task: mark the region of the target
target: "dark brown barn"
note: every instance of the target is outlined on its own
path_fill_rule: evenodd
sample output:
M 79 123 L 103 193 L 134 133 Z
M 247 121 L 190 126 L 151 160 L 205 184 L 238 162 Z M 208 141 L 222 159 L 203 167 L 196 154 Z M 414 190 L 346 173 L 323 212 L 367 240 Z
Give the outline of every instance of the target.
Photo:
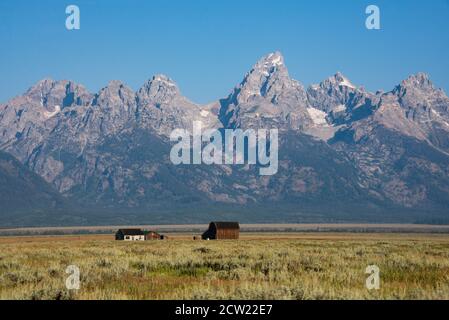
M 240 227 L 238 222 L 211 222 L 207 231 L 202 235 L 202 239 L 207 240 L 207 239 L 214 240 L 235 239 L 239 239 Z
M 153 231 L 146 231 L 145 234 L 145 240 L 162 240 L 166 239 L 166 236 L 165 236 Z

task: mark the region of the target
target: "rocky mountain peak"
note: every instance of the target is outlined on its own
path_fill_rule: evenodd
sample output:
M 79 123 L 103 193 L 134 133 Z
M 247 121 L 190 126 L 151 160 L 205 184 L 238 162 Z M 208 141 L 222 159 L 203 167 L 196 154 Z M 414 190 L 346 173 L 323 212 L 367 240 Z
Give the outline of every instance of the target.
M 45 78 L 38 81 L 38 82 L 28 89 L 27 93 L 40 92 L 46 92 L 50 91 L 52 87 L 53 87 L 56 81 L 50 78 Z
M 356 89 L 356 86 L 351 83 L 351 81 L 349 81 L 347 77 L 345 77 L 342 73 L 338 72 L 333 77 L 339 86 L 345 86 L 354 89 Z
M 351 92 L 362 89 L 356 86 L 346 77 L 340 72 L 337 72 L 336 74 L 330 77 L 318 84 L 311 85 L 308 90 L 311 95 L 314 91 L 319 92 L 325 93 L 329 95 L 333 95 L 339 92 L 344 92 L 349 91 Z M 363 91 L 365 90 L 360 90 Z
M 132 89 L 128 87 L 120 81 L 116 80 L 113 80 L 108 83 L 108 85 L 100 90 L 93 100 L 92 105 L 106 106 L 110 108 L 114 108 L 133 105 L 135 101 L 135 94 Z
M 258 84 L 262 87 L 265 82 L 271 78 L 276 77 L 282 77 L 286 79 L 289 79 L 288 71 L 284 63 L 284 58 L 280 52 L 275 52 L 267 55 L 261 58 L 245 76 L 242 84 L 247 83 Z
M 177 87 L 176 83 L 169 77 L 163 74 L 157 74 L 152 77 L 151 82 L 155 84 L 158 83 L 159 85 L 171 87 Z
M 428 74 L 420 72 L 414 75 L 413 75 L 402 81 L 401 86 L 404 87 L 411 88 L 409 87 L 424 89 L 434 89 L 434 86 Z
M 331 87 L 329 86 L 336 87 L 344 87 L 355 90 L 357 87 L 346 77 L 340 72 L 337 72 L 336 74 L 325 80 L 322 84 L 323 87 Z
M 122 83 L 120 80 L 111 80 L 105 88 L 112 89 L 118 89 L 124 87 L 123 81 Z
M 193 122 L 200 113 L 200 107 L 182 95 L 177 85 L 172 79 L 167 76 L 162 74 L 154 75 L 151 80 L 147 81 L 137 93 L 136 98 L 137 106 L 136 115 L 139 125 L 143 128 L 150 128 L 160 135 L 168 137 L 173 130 L 177 128 L 190 128 Z M 213 113 L 206 113 L 203 120 L 206 122 L 206 118 L 213 118 Z
M 162 74 L 154 75 L 151 80 L 148 80 L 138 92 L 137 96 L 140 103 L 147 104 L 153 104 L 157 105 L 164 104 L 168 104 L 181 96 L 180 90 L 177 85 L 172 79 L 167 76 Z
M 341 72 L 337 72 L 336 74 L 328 78 L 319 84 L 312 85 L 307 89 L 308 100 L 313 107 L 327 113 L 333 112 L 340 113 L 346 111 L 350 104 L 356 104 L 360 102 L 359 100 L 363 100 L 366 93 L 358 88 L 346 77 Z M 357 101 L 352 101 L 356 98 Z
M 257 62 L 252 71 L 257 71 L 262 73 L 267 76 L 275 72 L 281 71 L 286 69 L 284 63 L 284 58 L 280 52 L 275 52 L 267 55 L 263 57 Z
M 302 99 L 304 96 L 304 90 L 301 84 L 297 81 L 290 78 L 288 71 L 285 65 L 283 55 L 279 52 L 273 52 L 261 58 L 245 76 L 242 82 L 234 90 L 229 97 L 228 100 L 235 104 L 245 104 L 253 101 L 262 99 L 277 104 L 282 103 L 285 97 L 296 99 L 297 98 Z
M 448 144 L 446 136 L 449 129 L 449 99 L 442 89 L 436 88 L 426 73 L 417 73 L 404 80 L 392 91 L 383 95 L 382 98 L 384 105 L 395 105 L 400 106 L 405 117 L 422 131 L 426 132 L 426 135 L 432 139 L 436 132 L 442 130 L 443 134 L 437 134 L 439 138 L 434 138 L 433 144 L 446 149 Z
M 429 75 L 425 73 L 418 73 L 411 76 L 401 82 L 391 93 L 399 98 L 402 102 L 406 101 L 410 105 L 423 106 L 432 104 L 436 104 L 447 103 L 447 97 L 443 90 L 436 88 L 430 79 Z
M 421 72 L 411 76 L 404 80 L 398 85 L 396 87 L 392 92 L 395 95 L 401 98 L 408 96 L 415 98 L 413 99 L 418 98 L 418 100 L 422 100 L 421 98 L 424 96 L 428 96 L 438 94 L 442 90 L 437 90 L 430 79 L 429 75 Z
M 88 105 L 92 97 L 85 87 L 72 81 L 64 80 L 56 81 L 49 78 L 41 80 L 31 87 L 24 95 L 33 103 L 50 110 L 55 108 L 55 106 L 59 106 L 63 108 L 74 105 Z
M 278 52 L 274 52 L 262 57 L 245 76 L 243 80 L 231 93 L 226 99 L 221 100 L 220 121 L 227 127 L 240 127 L 244 128 L 269 127 L 277 126 L 281 123 L 290 128 L 299 128 L 307 125 L 310 118 L 306 110 L 307 104 L 307 100 L 306 93 L 303 86 L 297 81 L 291 78 L 285 65 L 283 55 Z
M 56 94 L 60 97 L 65 93 L 66 89 L 67 81 L 55 81 L 49 78 L 47 78 L 37 82 L 37 83 L 30 88 L 28 90 L 25 94 L 25 96 L 32 100 L 39 101 L 43 105 L 41 106 L 46 106 L 48 102 L 47 99 L 49 96 L 53 96 Z
M 168 91 L 169 92 L 175 92 L 179 95 L 179 89 L 175 81 L 170 78 L 167 76 L 162 74 L 158 74 L 158 75 L 153 76 L 151 80 L 149 80 L 145 86 L 146 87 L 150 90 L 157 90 L 157 92 L 164 90 Z

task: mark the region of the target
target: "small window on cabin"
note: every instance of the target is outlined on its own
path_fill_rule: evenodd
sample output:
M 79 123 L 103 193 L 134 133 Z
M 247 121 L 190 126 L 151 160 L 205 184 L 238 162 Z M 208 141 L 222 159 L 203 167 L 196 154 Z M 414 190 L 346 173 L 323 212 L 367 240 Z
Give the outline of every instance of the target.
M 125 239 L 128 240 L 131 238 L 129 236 L 125 236 Z

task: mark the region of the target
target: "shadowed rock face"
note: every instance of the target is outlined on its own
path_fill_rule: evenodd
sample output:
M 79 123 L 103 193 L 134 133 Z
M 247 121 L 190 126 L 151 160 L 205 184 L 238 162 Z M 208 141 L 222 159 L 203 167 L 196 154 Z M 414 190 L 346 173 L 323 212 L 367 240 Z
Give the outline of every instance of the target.
M 188 209 L 212 206 L 216 211 L 228 204 L 239 212 L 257 205 L 261 213 L 273 206 L 296 212 L 312 212 L 320 217 L 335 213 L 351 213 L 348 218 L 357 218 L 361 211 L 392 213 L 414 211 L 446 215 L 449 199 L 449 100 L 442 90 L 435 88 L 425 73 L 411 76 L 389 92 L 370 93 L 354 84 L 340 72 L 307 90 L 297 81 L 290 78 L 283 56 L 275 51 L 256 63 L 227 97 L 207 105 L 197 105 L 183 96 L 175 82 L 167 76 L 157 74 L 135 92 L 119 81 L 112 81 L 96 94 L 91 94 L 82 86 L 69 81 L 42 80 L 24 94 L 0 106 L 0 149 L 13 155 L 26 167 L 52 185 L 61 195 L 90 212 L 100 208 L 109 212 L 129 210 L 135 213 L 158 212 L 179 205 L 181 214 Z M 194 121 L 201 121 L 204 128 L 265 128 L 276 128 L 280 130 L 279 171 L 276 176 L 262 177 L 255 166 L 174 166 L 169 159 L 171 144 L 168 137 L 175 128 L 191 129 Z
M 65 201 L 61 195 L 52 187 L 48 184 L 40 177 L 24 166 L 10 155 L 0 151 L 0 219 L 3 222 L 9 218 L 13 218 L 17 213 L 22 216 L 39 212 L 48 216 L 64 208 Z

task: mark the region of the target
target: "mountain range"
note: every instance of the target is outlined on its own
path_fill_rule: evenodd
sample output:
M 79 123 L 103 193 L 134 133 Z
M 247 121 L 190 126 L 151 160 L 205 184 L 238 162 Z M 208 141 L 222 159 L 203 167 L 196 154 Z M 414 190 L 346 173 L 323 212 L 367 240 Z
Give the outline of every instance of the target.
M 449 97 L 423 73 L 410 76 L 388 92 L 369 92 L 353 83 L 340 73 L 307 88 L 290 77 L 283 56 L 276 51 L 258 61 L 228 96 L 206 105 L 198 105 L 183 96 L 175 82 L 165 75 L 155 75 L 135 92 L 120 81 L 112 81 L 97 93 L 91 93 L 82 85 L 69 81 L 41 80 L 22 95 L 0 105 L 0 176 L 1 180 L 0 225 L 33 225 L 206 222 L 212 219 L 237 219 L 244 222 L 366 221 L 371 222 L 449 222 Z M 169 158 L 171 146 L 169 136 L 174 129 L 183 128 L 190 130 L 194 121 L 201 121 L 204 128 L 224 129 L 279 128 L 279 172 L 273 176 L 259 176 L 257 166 L 197 165 L 173 165 Z

